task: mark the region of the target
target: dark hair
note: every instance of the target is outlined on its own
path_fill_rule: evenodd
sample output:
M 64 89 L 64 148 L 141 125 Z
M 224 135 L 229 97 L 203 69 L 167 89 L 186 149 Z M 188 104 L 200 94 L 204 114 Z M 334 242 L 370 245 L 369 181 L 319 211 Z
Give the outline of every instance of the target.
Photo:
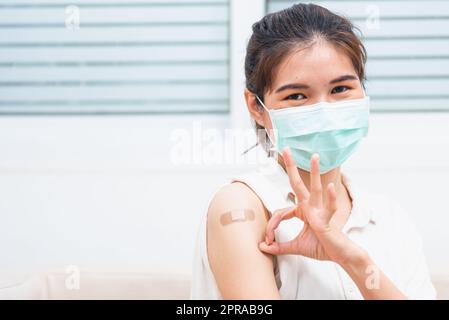
M 253 93 L 259 96 L 263 101 L 264 95 L 271 87 L 276 69 L 287 55 L 299 46 L 309 46 L 319 39 L 325 40 L 342 50 L 351 60 L 353 66 L 362 84 L 365 80 L 365 65 L 367 57 L 365 49 L 361 41 L 354 31 L 358 29 L 346 18 L 333 13 L 327 9 L 317 5 L 300 3 L 280 11 L 265 15 L 261 20 L 252 25 L 252 34 L 246 48 L 245 66 L 246 88 Z M 255 123 L 257 129 L 264 129 L 259 124 Z

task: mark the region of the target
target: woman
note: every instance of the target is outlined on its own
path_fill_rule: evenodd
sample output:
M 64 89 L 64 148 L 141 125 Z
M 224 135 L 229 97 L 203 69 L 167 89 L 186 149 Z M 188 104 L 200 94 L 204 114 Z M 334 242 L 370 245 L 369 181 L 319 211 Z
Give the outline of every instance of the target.
M 266 130 L 270 142 L 266 148 L 276 152 L 269 171 L 264 167 L 255 172 L 234 178 L 214 194 L 203 219 L 197 244 L 191 298 L 198 299 L 375 299 L 435 298 L 435 291 L 430 280 L 419 235 L 407 216 L 396 203 L 382 196 L 366 194 L 355 186 L 340 170 L 340 165 L 353 153 L 368 130 L 369 100 L 364 93 L 366 52 L 350 21 L 319 6 L 311 4 L 299 4 L 285 10 L 267 15 L 253 26 L 253 33 L 248 43 L 245 63 L 246 87 L 244 94 L 249 112 L 257 127 Z

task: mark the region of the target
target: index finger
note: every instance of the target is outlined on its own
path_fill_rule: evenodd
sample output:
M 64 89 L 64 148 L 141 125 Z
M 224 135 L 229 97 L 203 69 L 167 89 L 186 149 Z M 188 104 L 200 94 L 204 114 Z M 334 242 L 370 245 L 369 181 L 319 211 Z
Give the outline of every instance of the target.
M 286 208 L 279 210 L 275 211 L 268 222 L 266 228 L 266 242 L 267 244 L 271 244 L 274 240 L 274 231 L 279 225 L 281 221 L 293 218 L 295 215 L 296 207 L 288 207 L 290 208 Z
M 309 192 L 307 188 L 300 177 L 299 173 L 289 148 L 285 147 L 283 151 L 283 156 L 290 183 L 298 199 L 298 203 L 309 198 Z

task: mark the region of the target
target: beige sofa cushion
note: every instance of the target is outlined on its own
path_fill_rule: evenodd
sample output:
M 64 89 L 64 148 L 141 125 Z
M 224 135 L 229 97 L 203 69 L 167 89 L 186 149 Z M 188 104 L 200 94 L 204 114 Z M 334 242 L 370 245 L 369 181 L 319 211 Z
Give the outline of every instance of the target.
M 449 276 L 432 276 L 432 281 L 434 285 L 437 292 L 437 298 L 443 300 L 449 300 Z
M 0 299 L 190 299 L 190 284 L 189 275 L 142 273 L 81 272 L 79 275 L 79 282 L 73 282 L 71 276 L 64 272 L 52 272 L 44 274 L 38 275 L 27 278 L 15 283 L 11 283 L 0 288 Z
M 0 278 L 0 299 L 4 300 L 9 299 L 19 300 L 20 299 L 43 299 L 48 298 L 46 276 L 24 276 L 11 273 L 6 273 L 2 272 Z
M 28 277 L 19 277 L 12 275 L 7 276 L 3 275 L 0 279 L 0 299 L 190 299 L 190 275 L 142 273 L 83 272 L 79 273 L 79 282 L 75 283 L 68 273 L 56 271 Z M 443 276 L 433 276 L 433 282 L 437 290 L 439 299 L 449 299 L 449 277 Z

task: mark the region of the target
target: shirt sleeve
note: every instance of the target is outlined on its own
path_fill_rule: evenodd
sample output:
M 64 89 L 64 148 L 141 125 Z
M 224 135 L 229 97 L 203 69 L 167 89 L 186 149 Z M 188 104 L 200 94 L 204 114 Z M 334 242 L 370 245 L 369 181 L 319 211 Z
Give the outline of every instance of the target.
M 420 233 L 419 233 L 415 223 L 399 204 L 393 202 L 393 210 L 398 221 L 396 225 L 401 227 L 399 233 L 401 237 L 399 252 L 401 260 L 401 267 L 402 288 L 400 288 L 409 299 L 421 299 L 425 300 L 436 299 L 436 291 L 432 283 L 424 252 L 423 243 Z

